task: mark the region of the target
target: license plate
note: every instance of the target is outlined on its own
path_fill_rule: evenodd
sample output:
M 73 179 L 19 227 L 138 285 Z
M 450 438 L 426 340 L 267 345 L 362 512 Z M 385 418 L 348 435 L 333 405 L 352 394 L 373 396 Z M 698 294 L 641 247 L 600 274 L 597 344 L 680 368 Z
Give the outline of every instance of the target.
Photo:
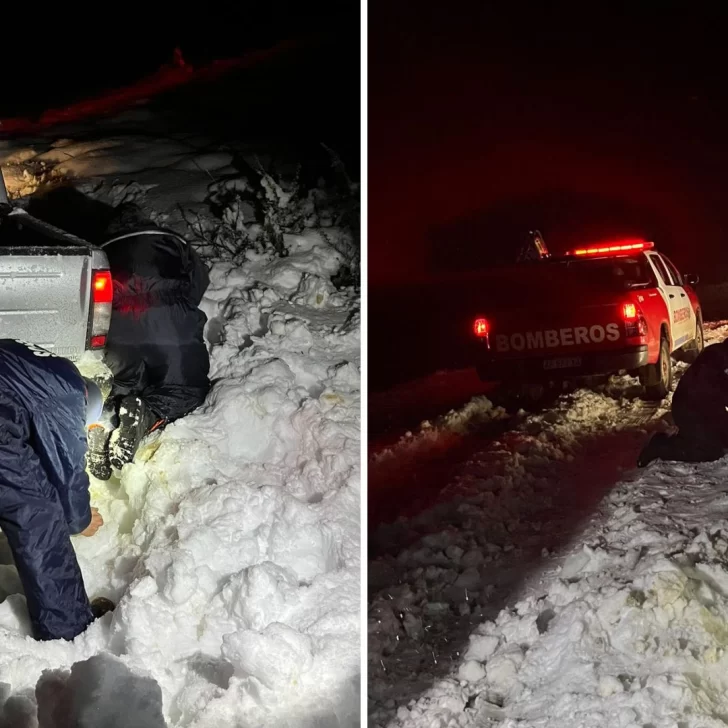
M 551 370 L 556 369 L 575 368 L 581 366 L 582 362 L 581 357 L 572 357 L 570 358 L 558 358 L 545 360 L 543 365 L 544 369 Z

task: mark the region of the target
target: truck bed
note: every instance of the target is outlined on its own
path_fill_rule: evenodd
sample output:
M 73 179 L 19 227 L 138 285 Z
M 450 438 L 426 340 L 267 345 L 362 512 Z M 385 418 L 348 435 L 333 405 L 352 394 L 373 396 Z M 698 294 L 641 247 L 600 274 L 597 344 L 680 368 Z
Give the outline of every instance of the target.
M 632 258 L 564 261 L 554 261 L 501 268 L 480 281 L 480 305 L 476 312 L 488 321 L 488 340 L 480 342 L 480 364 L 485 376 L 518 379 L 539 377 L 549 379 L 561 371 L 587 375 L 604 371 L 634 370 L 647 363 L 647 341 L 628 335 L 623 313 L 625 304 L 638 300 L 639 295 L 650 283 L 646 261 L 636 256 Z
M 22 339 L 41 346 L 70 359 L 77 359 L 89 346 L 89 326 L 91 311 L 91 284 L 94 270 L 108 269 L 108 262 L 104 253 L 85 241 L 32 217 L 20 209 L 12 209 L 0 218 L 0 337 Z

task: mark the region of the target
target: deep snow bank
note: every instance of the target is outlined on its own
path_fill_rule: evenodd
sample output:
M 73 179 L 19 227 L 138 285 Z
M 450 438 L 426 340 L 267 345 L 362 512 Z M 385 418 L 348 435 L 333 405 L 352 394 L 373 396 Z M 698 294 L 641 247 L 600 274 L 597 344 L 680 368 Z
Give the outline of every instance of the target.
M 725 724 L 728 617 L 728 500 L 724 485 L 728 471 L 727 460 L 701 465 L 655 463 L 644 471 L 635 471 L 625 454 L 632 442 L 639 449 L 643 425 L 656 426 L 664 407 L 645 415 L 636 404 L 583 391 L 554 410 L 525 420 L 509 449 L 510 464 L 498 474 L 469 462 L 461 477 L 471 488 L 458 487 L 451 509 L 428 513 L 397 528 L 409 532 L 409 545 L 392 558 L 381 558 L 370 570 L 394 586 L 377 589 L 370 611 L 370 670 L 375 676 L 370 698 L 374 723 L 407 726 L 499 725 L 504 728 L 651 727 L 709 728 Z M 613 473 L 619 481 L 555 550 L 570 501 L 559 500 L 559 487 L 572 497 L 589 490 L 614 461 L 625 460 Z M 386 692 L 387 681 L 405 681 L 403 663 L 421 674 L 417 691 Z M 727 335 L 726 325 L 710 325 L 707 339 L 713 343 Z M 544 549 L 531 570 L 518 568 L 538 546 Z M 537 507 L 543 485 L 557 508 Z M 584 458 L 584 444 L 596 436 L 599 450 Z M 571 459 L 576 468 L 559 465 Z
M 134 677 L 149 677 L 160 686 L 166 720 L 173 726 L 290 725 L 355 725 L 358 719 L 360 581 L 359 497 L 360 399 L 358 294 L 352 289 L 336 290 L 330 278 L 341 266 L 341 256 L 329 243 L 330 237 L 310 228 L 301 235 L 284 237 L 288 257 L 250 252 L 243 266 L 215 262 L 203 307 L 210 321 L 212 391 L 203 407 L 149 440 L 117 481 L 92 483 L 92 503 L 100 508 L 106 523 L 95 537 L 73 539 L 89 593 L 118 599 L 118 608 L 71 643 L 37 643 L 29 638 L 14 567 L 2 566 L 2 588 L 7 597 L 0 605 L 0 682 L 9 685 L 5 695 L 22 696 L 33 705 L 36 685 L 43 709 L 39 680 L 44 670 L 67 670 L 99 652 L 118 656 Z M 76 145 L 74 175 L 95 175 L 85 186 L 107 201 L 129 184 L 103 174 L 119 170 L 143 173 L 148 186 L 133 188 L 137 200 L 165 219 L 175 171 L 183 170 L 176 187 L 178 202 L 198 202 L 212 162 L 197 158 L 188 146 L 136 142 Z M 109 688 L 107 697 L 120 713 L 132 696 L 115 690 L 113 680 L 99 680 Z M 43 150 L 15 149 L 12 159 L 31 159 Z

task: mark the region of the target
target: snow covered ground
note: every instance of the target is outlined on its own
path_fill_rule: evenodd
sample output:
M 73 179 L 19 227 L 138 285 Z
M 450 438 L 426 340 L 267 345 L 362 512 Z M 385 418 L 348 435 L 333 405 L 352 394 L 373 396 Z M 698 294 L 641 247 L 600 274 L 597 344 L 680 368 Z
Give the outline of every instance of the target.
M 262 244 L 250 248 L 243 259 L 211 262 L 211 283 L 202 305 L 207 315 L 214 386 L 204 406 L 147 441 L 132 464 L 110 483 L 92 482 L 92 504 L 99 508 L 106 523 L 95 537 L 73 539 L 90 597 L 104 595 L 118 602 L 116 609 L 72 642 L 37 643 L 30 638 L 17 576 L 6 553 L 0 568 L 0 725 L 35 726 L 36 703 L 44 726 L 158 726 L 162 711 L 168 726 L 352 726 L 359 721 L 360 625 L 360 344 L 358 291 L 334 286 L 331 279 L 341 268 L 343 232 L 314 210 L 300 235 L 285 235 L 286 258 Z M 73 138 L 0 143 L 0 158 L 12 197 L 32 195 L 41 185 L 68 179 L 83 193 L 106 203 L 134 200 L 158 220 L 192 238 L 221 224 L 210 212 L 209 191 L 245 189 L 229 152 L 212 150 L 203 139 L 117 134 L 118 122 L 109 122 L 108 137 L 96 132 L 92 142 Z M 256 240 L 261 227 L 232 208 L 227 231 Z M 85 722 L 67 722 L 69 711 L 78 718 L 85 711 Z M 200 227 L 190 231 L 183 220 L 194 219 Z M 285 208 L 285 194 L 276 203 Z
M 650 430 L 669 426 L 666 403 L 647 409 L 633 398 L 634 384 L 628 378 L 614 379 L 605 393 L 580 391 L 542 413 L 512 417 L 501 434 L 468 451 L 434 507 L 379 529 L 370 539 L 374 556 L 369 568 L 369 710 L 372 725 L 409 727 L 488 726 L 531 728 L 711 728 L 728 722 L 728 487 L 728 461 L 695 465 L 656 463 L 638 472 L 633 463 Z M 384 459 L 412 461 L 413 447 L 423 459 L 439 439 L 482 427 L 484 416 L 503 417 L 479 399 L 466 411 L 454 412 L 375 457 L 375 469 Z M 709 324 L 708 343 L 728 338 L 728 323 Z M 473 409 L 482 414 L 471 426 Z

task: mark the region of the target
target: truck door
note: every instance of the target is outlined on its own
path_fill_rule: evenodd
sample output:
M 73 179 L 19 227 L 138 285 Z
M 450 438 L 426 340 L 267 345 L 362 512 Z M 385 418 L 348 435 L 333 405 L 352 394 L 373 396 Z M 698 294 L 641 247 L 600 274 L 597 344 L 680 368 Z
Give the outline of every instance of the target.
M 694 325 L 691 314 L 692 308 L 683 287 L 675 284 L 665 263 L 657 253 L 649 252 L 647 256 L 656 273 L 660 292 L 664 299 L 670 314 L 670 322 L 672 342 L 672 351 L 678 349 L 690 340 L 694 335 Z
M 695 337 L 697 325 L 697 320 L 695 312 L 689 296 L 687 292 L 681 275 L 669 259 L 664 254 L 660 254 L 661 259 L 667 268 L 674 285 L 679 288 L 680 312 L 680 316 L 684 320 L 680 323 L 685 325 L 685 330 L 681 332 L 680 337 L 687 336 L 686 342 L 693 340 Z

